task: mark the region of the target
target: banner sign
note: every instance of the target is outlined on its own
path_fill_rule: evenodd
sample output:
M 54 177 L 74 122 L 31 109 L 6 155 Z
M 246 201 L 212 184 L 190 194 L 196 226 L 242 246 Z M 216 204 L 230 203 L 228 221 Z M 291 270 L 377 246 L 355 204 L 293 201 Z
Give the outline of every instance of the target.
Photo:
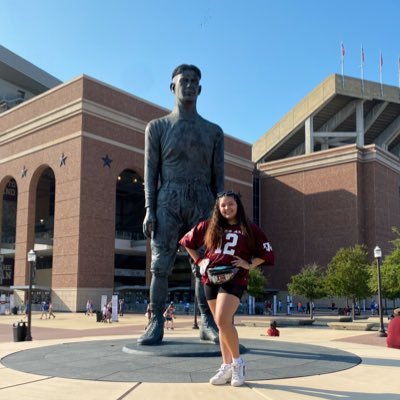
M 18 200 L 17 199 L 17 187 L 16 182 L 13 178 L 12 180 L 10 180 L 5 188 L 3 196 L 3 200 L 14 201 Z
M 13 278 L 14 272 L 14 259 L 4 259 L 4 261 L 0 263 L 0 286 L 10 286 L 14 284 L 14 276 Z

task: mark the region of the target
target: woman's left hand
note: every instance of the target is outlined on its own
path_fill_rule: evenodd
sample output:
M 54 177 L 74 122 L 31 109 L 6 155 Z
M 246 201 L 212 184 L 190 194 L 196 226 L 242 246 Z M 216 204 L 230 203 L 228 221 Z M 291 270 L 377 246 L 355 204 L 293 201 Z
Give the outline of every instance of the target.
M 232 261 L 232 265 L 236 267 L 242 268 L 246 270 L 250 270 L 251 266 L 247 261 L 237 256 L 233 256 L 235 257 L 235 260 Z

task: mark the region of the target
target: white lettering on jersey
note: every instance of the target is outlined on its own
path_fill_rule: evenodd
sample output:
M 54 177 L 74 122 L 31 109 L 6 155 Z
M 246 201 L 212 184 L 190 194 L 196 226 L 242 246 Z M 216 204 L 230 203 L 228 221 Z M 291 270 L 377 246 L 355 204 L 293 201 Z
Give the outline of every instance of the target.
M 235 233 L 227 233 L 226 236 L 226 242 L 223 249 L 222 253 L 225 254 L 230 255 L 234 255 L 235 253 L 235 249 L 234 249 L 238 241 L 238 235 Z M 217 248 L 214 253 L 221 253 L 221 248 Z
M 235 251 L 234 248 L 236 245 L 238 241 L 238 235 L 235 233 L 230 233 L 226 235 L 226 238 L 227 242 L 224 246 L 224 248 L 223 253 L 226 254 L 230 255 L 234 255 Z
M 267 251 L 272 251 L 272 247 L 269 242 L 265 242 L 264 244 L 263 242 L 263 248 Z

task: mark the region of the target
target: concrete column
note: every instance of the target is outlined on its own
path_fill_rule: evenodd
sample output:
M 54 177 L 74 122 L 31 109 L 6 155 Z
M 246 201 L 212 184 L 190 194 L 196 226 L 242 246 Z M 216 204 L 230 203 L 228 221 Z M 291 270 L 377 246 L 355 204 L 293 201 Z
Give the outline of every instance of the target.
M 313 127 L 313 117 L 311 116 L 306 119 L 305 124 L 305 153 L 308 154 L 312 153 L 314 149 L 314 141 L 313 132 L 314 134 Z
M 363 101 L 358 101 L 356 107 L 356 127 L 357 137 L 356 141 L 358 147 L 364 147 L 364 124 L 363 105 Z
M 31 188 L 36 186 L 31 184 L 27 177 L 23 180 L 21 179 L 17 182 L 18 186 L 18 193 L 16 231 L 15 256 L 14 273 L 14 285 L 24 285 L 28 283 L 29 276 L 28 275 L 29 269 L 27 259 L 27 254 L 30 249 L 33 249 L 34 243 L 34 224 L 36 200 L 36 192 Z
M 321 146 L 321 150 L 328 150 L 329 148 L 329 140 L 328 138 L 324 138 L 322 143 Z

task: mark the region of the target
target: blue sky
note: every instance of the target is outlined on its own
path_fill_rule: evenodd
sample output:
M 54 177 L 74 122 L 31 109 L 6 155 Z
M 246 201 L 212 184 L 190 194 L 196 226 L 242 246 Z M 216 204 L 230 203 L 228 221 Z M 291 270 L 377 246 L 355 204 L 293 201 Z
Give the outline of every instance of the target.
M 199 113 L 204 117 L 219 124 L 226 133 L 251 143 L 258 139 L 318 84 L 332 73 L 340 73 L 341 41 L 345 48 L 344 74 L 360 78 L 361 48 L 363 44 L 365 55 L 364 76 L 366 80 L 379 81 L 379 66 L 380 50 L 383 55 L 383 83 L 395 86 L 399 85 L 398 60 L 400 53 L 400 32 L 399 27 L 400 3 L 396 0 L 338 0 L 334 1 L 256 0 L 96 0 L 16 0 L 12 1 L 0 0 L 0 44 L 65 82 L 81 74 L 85 74 L 167 108 L 173 108 L 174 99 L 169 89 L 171 71 L 180 63 L 192 63 L 201 68 L 203 90 L 198 102 Z

